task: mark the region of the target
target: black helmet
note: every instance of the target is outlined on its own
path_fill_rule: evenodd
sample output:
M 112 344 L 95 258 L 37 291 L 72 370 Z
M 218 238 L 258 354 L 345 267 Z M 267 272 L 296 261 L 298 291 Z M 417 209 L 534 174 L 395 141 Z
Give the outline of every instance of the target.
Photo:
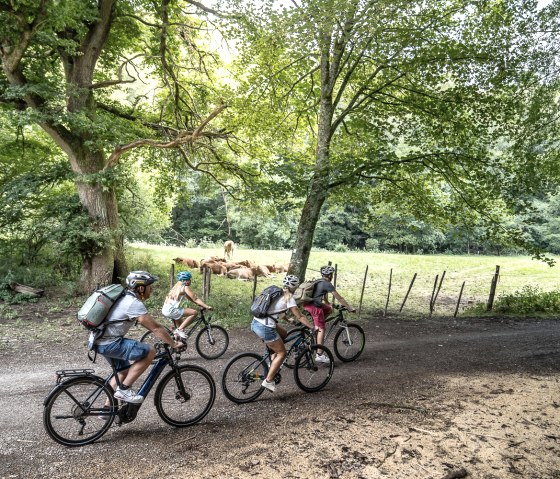
M 129 289 L 133 290 L 140 286 L 146 286 L 158 281 L 159 278 L 145 271 L 133 271 L 129 273 L 126 279 L 126 283 Z

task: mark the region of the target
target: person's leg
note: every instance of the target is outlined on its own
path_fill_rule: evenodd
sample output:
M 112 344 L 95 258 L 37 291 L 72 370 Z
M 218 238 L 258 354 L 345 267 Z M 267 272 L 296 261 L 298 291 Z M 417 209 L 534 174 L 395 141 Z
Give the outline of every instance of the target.
M 196 318 L 197 312 L 197 311 L 191 308 L 185 308 L 183 314 L 184 319 L 180 325 L 179 325 L 178 329 L 183 330 Z
M 136 380 L 149 366 L 155 356 L 155 349 L 151 345 L 130 339 L 121 338 L 121 339 L 108 345 L 98 346 L 98 352 L 103 355 L 108 359 L 113 360 L 117 369 L 130 364 L 130 361 L 135 361 L 128 369 L 119 373 L 119 379 L 121 383 L 121 388 L 116 387 L 116 382 L 113 377 L 112 385 L 116 391 L 129 389 Z M 136 394 L 130 394 L 131 398 L 125 399 L 130 402 L 141 402 L 142 398 L 135 397 L 133 401 L 130 399 Z
M 270 342 L 266 342 L 266 346 L 275 353 L 272 356 L 272 360 L 266 379 L 269 383 L 274 382 L 274 378 L 280 368 L 282 363 L 286 356 L 286 351 L 284 343 L 282 338 L 278 338 L 278 339 Z
M 325 333 L 325 319 L 323 309 L 315 306 L 312 304 L 304 306 L 304 307 L 310 314 L 313 320 L 314 325 L 317 331 L 317 336 L 316 340 L 318 345 L 323 345 Z M 318 350 L 318 354 L 322 354 L 323 352 L 322 350 Z

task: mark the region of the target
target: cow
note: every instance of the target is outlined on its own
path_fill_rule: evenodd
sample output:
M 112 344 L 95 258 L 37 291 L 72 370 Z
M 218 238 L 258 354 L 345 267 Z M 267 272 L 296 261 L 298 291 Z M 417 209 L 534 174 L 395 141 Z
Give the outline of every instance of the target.
M 249 260 L 241 260 L 243 261 L 238 261 L 238 264 L 251 268 L 256 268 L 257 266 L 257 264 Z
M 226 240 L 224 244 L 224 254 L 225 258 L 230 259 L 233 257 L 234 243 L 234 242 L 230 240 Z
M 252 268 L 251 269 L 254 275 L 258 277 L 269 277 L 272 275 L 271 274 L 267 267 L 262 265 L 257 265 L 256 267 Z
M 185 265 L 189 267 L 190 268 L 198 268 L 200 263 L 196 260 L 189 258 L 175 258 L 174 261 L 176 263 L 180 263 Z
M 220 262 L 210 261 L 202 261 L 200 268 L 202 272 L 203 268 L 208 268 L 213 274 L 224 275 L 226 274 L 227 270 L 224 264 Z
M 251 269 L 247 267 L 241 267 L 239 268 L 233 269 L 227 272 L 226 276 L 231 279 L 245 280 L 246 281 L 253 280 L 254 277 Z
M 275 272 L 277 273 L 288 272 L 289 264 L 275 264 L 274 267 Z

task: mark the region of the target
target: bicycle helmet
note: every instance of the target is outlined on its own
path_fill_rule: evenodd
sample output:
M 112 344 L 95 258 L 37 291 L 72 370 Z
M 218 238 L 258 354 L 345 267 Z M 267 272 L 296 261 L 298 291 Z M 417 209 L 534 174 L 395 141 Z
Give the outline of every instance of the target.
M 328 276 L 333 274 L 335 270 L 333 266 L 327 265 L 329 266 L 324 266 L 320 268 L 320 272 L 322 276 Z
M 192 279 L 192 275 L 190 272 L 186 271 L 181 271 L 183 272 L 180 272 L 176 275 L 177 281 L 187 281 Z
M 293 275 L 286 275 L 283 280 L 283 286 L 289 288 L 296 288 L 299 286 L 300 282 L 299 278 L 297 276 Z
M 126 279 L 126 283 L 129 289 L 135 289 L 139 286 L 146 286 L 158 281 L 159 278 L 145 271 L 133 271 L 129 273 Z

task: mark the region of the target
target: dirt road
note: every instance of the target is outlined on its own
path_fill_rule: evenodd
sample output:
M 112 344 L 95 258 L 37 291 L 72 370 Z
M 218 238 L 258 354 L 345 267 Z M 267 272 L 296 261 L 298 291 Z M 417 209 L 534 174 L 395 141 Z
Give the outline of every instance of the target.
M 231 331 L 231 345 L 224 358 L 211 362 L 201 361 L 191 346 L 186 358 L 211 370 L 218 386 L 218 396 L 211 412 L 199 425 L 184 429 L 173 429 L 158 418 L 150 396 L 133 423 L 111 429 L 97 444 L 71 450 L 55 444 L 44 432 L 42 424 L 42 402 L 53 382 L 55 369 L 92 367 L 86 357 L 82 333 L 72 325 L 61 326 L 52 341 L 33 340 L 8 324 L 0 324 L 0 478 L 213 478 L 323 478 L 327 479 L 420 478 L 448 479 L 463 477 L 490 479 L 517 478 L 560 479 L 560 321 L 537 320 L 443 319 L 413 321 L 373 318 L 364 323 L 367 336 L 367 347 L 358 362 L 347 364 L 337 362 L 333 377 L 325 391 L 307 395 L 297 388 L 289 371 L 284 371 L 283 380 L 274 394 L 266 393 L 254 403 L 236 406 L 224 397 L 219 386 L 221 371 L 226 361 L 238 351 L 261 348 L 248 330 Z M 99 374 L 108 371 L 102 359 L 94 367 Z

